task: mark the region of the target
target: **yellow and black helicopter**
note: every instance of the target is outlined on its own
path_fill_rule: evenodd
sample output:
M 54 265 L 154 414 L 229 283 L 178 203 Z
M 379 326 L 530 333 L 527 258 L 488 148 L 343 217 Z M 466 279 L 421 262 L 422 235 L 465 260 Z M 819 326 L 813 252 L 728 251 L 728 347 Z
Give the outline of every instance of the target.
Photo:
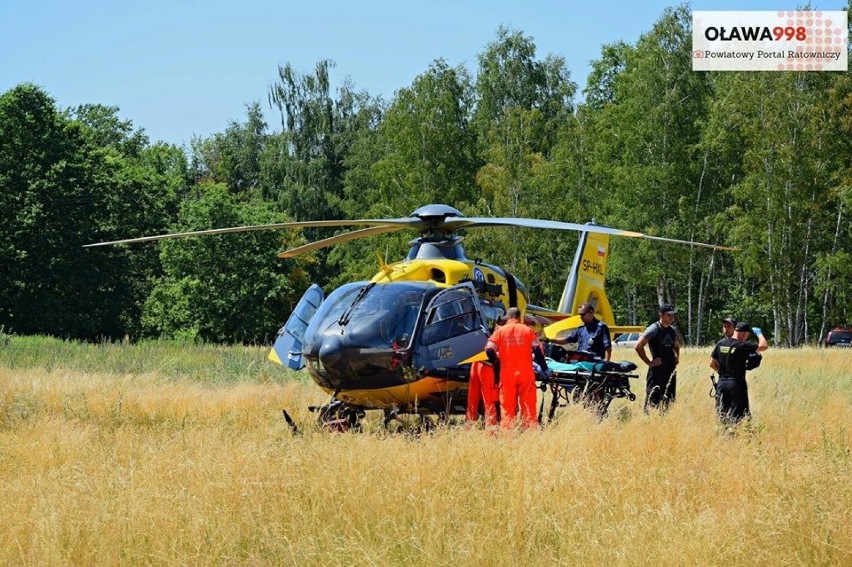
M 307 290 L 280 331 L 268 358 L 296 371 L 306 367 L 311 378 L 332 397 L 327 404 L 317 408 L 320 423 L 346 428 L 356 426 L 367 410 L 384 410 L 386 422 L 399 414 L 446 415 L 465 412 L 470 360 L 481 354 L 494 323 L 510 307 L 519 307 L 528 323 L 544 327 L 545 336 L 553 338 L 582 324 L 580 318 L 572 315 L 583 302 L 593 303 L 597 315 L 615 334 L 641 329 L 616 325 L 604 288 L 610 235 L 643 238 L 722 249 L 727 247 L 658 237 L 598 225 L 523 218 L 466 217 L 454 207 L 435 203 L 420 208 L 404 218 L 310 221 L 227 228 L 137 238 L 87 245 L 94 246 L 269 229 L 366 226 L 359 229 L 283 251 L 277 256 L 285 258 L 361 238 L 408 229 L 418 231 L 420 236 L 411 241 L 406 259 L 389 265 L 380 261 L 380 270 L 371 280 L 348 283 L 326 295 L 316 283 Z M 458 230 L 481 227 L 520 227 L 579 231 L 579 243 L 559 306 L 554 310 L 529 304 L 526 285 L 503 268 L 466 258 Z

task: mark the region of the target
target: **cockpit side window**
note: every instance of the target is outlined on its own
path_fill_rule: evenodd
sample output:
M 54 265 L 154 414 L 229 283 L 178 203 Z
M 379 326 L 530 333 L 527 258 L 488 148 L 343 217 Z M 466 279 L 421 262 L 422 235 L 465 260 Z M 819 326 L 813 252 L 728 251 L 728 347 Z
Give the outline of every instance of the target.
M 427 316 L 424 331 L 424 344 L 431 344 L 473 331 L 476 325 L 477 317 L 476 306 L 469 295 L 462 291 L 453 291 L 444 296 L 441 302 L 432 306 Z
M 482 316 L 489 330 L 492 331 L 496 328 L 498 320 L 505 315 L 505 310 L 501 303 L 483 302 L 482 309 Z
M 394 344 L 398 347 L 407 347 L 412 339 L 425 293 L 423 289 L 409 290 L 397 290 L 391 295 L 384 296 L 382 310 L 384 315 L 380 324 L 380 333 L 383 340 L 390 346 Z
M 410 303 L 404 304 L 401 316 L 395 330 L 388 335 L 396 342 L 399 347 L 407 348 L 411 342 L 417 322 L 417 318 L 420 311 L 420 301 L 416 303 Z

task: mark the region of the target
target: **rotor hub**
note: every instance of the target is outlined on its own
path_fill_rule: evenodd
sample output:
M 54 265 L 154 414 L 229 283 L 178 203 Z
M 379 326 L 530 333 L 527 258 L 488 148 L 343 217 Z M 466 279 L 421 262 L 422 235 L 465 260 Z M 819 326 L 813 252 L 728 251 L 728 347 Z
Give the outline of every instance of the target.
M 410 218 L 418 218 L 424 221 L 438 223 L 443 222 L 446 218 L 451 217 L 463 218 L 464 216 L 459 210 L 447 205 L 439 204 L 431 204 L 419 208 L 409 215 Z

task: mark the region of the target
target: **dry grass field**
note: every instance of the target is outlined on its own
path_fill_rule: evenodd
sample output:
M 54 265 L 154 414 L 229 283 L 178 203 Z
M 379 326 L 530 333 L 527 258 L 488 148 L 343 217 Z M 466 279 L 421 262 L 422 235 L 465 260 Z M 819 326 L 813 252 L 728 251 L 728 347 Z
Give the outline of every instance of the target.
M 852 565 L 852 349 L 769 350 L 749 381 L 754 421 L 733 433 L 721 432 L 715 424 L 708 369 L 709 348 L 686 350 L 679 373 L 678 402 L 667 415 L 642 414 L 643 384 L 633 382 L 638 401 L 617 400 L 603 422 L 579 406 L 559 410 L 557 420 L 541 430 L 490 436 L 481 430 L 449 426 L 421 436 L 383 433 L 369 420 L 366 433 L 332 434 L 314 429 L 305 406 L 325 400 L 311 382 L 266 363 L 264 349 L 183 346 L 164 343 L 87 345 L 5 336 L 0 344 L 0 482 L 4 512 L 0 516 L 0 565 Z M 293 437 L 280 415 L 286 407 L 305 431 Z M 631 351 L 619 350 L 613 358 L 636 359 Z

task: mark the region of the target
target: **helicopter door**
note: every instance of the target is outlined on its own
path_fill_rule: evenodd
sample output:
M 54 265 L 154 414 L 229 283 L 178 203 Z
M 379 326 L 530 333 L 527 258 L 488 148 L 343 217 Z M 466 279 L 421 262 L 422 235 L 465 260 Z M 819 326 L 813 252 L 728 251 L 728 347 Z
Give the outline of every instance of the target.
M 468 282 L 443 290 L 433 297 L 424 312 L 423 326 L 418 343 L 416 365 L 426 371 L 456 366 L 468 358 L 482 351 L 490 334 L 483 320 L 481 304 L 472 284 Z
M 302 354 L 302 347 L 305 332 L 311 320 L 324 299 L 322 288 L 316 284 L 312 284 L 305 292 L 293 311 L 284 326 L 280 330 L 268 358 L 293 370 L 301 370 L 305 365 Z

